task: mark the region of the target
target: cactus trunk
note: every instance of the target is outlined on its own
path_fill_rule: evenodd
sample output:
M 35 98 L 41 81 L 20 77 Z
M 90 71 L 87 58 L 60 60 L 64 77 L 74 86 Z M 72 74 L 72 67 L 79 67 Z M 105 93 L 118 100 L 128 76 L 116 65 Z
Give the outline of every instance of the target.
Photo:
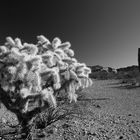
M 138 61 L 139 73 L 140 71 L 140 48 L 138 48 Z

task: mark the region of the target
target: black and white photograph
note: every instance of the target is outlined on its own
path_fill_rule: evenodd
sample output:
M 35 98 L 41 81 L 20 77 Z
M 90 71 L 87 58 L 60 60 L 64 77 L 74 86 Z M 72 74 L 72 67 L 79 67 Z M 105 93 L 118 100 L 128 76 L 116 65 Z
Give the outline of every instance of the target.
M 0 140 L 140 140 L 140 0 L 33 0 L 15 0 L 11 1 L 3 0 L 0 3 Z

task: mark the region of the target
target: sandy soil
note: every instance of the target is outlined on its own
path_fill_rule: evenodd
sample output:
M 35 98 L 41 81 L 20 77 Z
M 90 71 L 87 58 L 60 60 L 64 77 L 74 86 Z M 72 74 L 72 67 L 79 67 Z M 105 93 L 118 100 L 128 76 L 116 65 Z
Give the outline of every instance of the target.
M 136 87 L 129 85 L 125 84 L 121 84 L 116 80 L 95 80 L 93 86 L 89 88 L 82 91 L 79 96 L 77 103 L 67 104 L 63 105 L 63 108 L 67 108 L 71 113 L 66 115 L 65 117 L 61 117 L 53 123 L 48 126 L 44 129 L 40 130 L 40 128 L 32 129 L 32 135 L 38 139 L 45 140 L 45 139 L 50 140 L 120 140 L 118 139 L 125 140 L 140 140 L 140 87 Z M 10 124 L 12 118 L 13 118 L 12 123 L 17 121 L 13 115 L 7 120 Z M 2 110 L 1 116 L 4 117 L 3 112 L 8 115 L 8 113 Z M 12 138 L 15 139 L 17 138 Z
M 91 87 L 85 90 L 86 93 L 90 95 L 93 100 L 95 100 L 95 103 L 97 103 L 101 105 L 102 107 L 101 111 L 111 114 L 126 115 L 131 113 L 132 114 L 137 118 L 140 118 L 140 87 L 130 86 L 132 85 L 126 84 L 119 84 L 121 83 L 117 80 L 105 80 L 97 81 L 99 80 L 95 81 L 94 80 L 94 85 Z

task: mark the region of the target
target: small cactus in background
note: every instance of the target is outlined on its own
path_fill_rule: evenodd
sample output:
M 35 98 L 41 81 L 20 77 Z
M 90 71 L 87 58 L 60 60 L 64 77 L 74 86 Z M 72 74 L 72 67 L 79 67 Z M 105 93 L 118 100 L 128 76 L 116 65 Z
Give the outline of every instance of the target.
M 77 96 L 76 91 L 80 88 L 85 88 L 92 85 L 92 81 L 89 77 L 91 70 L 83 63 L 79 63 L 74 57 L 74 51 L 70 48 L 71 44 L 68 42 L 62 43 L 60 39 L 56 37 L 51 43 L 47 38 L 42 35 L 37 36 L 38 41 L 37 44 L 22 43 L 18 37 L 14 40 L 10 37 L 6 38 L 7 42 L 2 46 L 0 46 L 0 83 L 1 91 L 0 93 L 1 101 L 8 109 L 16 114 L 19 121 L 22 125 L 26 125 L 27 122 L 32 119 L 33 116 L 45 109 L 51 106 L 56 107 L 57 106 L 56 97 L 57 96 L 56 92 L 58 93 L 65 89 L 68 96 L 70 102 L 77 101 Z M 38 102 L 38 105 L 33 110 L 29 110 L 29 106 L 30 102 Z
M 138 48 L 138 61 L 139 73 L 140 71 L 140 48 Z

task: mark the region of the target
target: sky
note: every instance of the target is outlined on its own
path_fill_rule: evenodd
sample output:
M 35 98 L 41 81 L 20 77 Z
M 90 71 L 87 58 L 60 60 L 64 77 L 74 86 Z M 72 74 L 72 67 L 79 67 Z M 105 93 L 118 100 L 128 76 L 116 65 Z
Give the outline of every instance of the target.
M 97 65 L 108 66 L 116 68 L 124 67 L 138 64 L 137 60 L 138 56 L 138 49 L 140 46 L 140 0 L 38 0 L 34 1 L 30 0 L 8 1 L 5 0 L 4 3 L 0 2 L 0 45 L 4 45 L 6 36 L 10 36 L 14 38 L 18 37 L 22 39 L 23 42 L 33 43 L 37 43 L 36 36 L 39 35 L 45 35 L 51 42 L 54 37 L 59 37 L 63 42 L 70 41 L 72 49 L 75 51 L 75 58 L 80 62 L 84 62 L 88 65 Z

